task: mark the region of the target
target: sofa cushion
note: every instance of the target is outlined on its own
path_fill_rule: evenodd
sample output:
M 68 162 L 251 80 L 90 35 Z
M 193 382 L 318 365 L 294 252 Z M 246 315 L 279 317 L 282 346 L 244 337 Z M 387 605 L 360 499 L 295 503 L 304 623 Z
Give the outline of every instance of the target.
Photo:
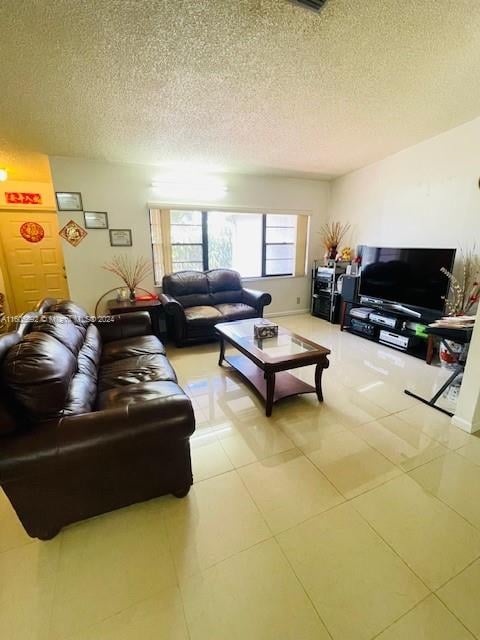
M 94 324 L 88 326 L 85 337 L 85 340 L 78 354 L 77 364 L 79 373 L 90 375 L 96 382 L 102 350 L 101 338 L 98 329 Z
M 116 387 L 129 385 L 140 382 L 159 381 L 170 381 L 177 382 L 176 374 L 165 356 L 160 354 L 143 355 L 136 356 L 114 361 L 101 366 L 99 371 L 98 386 L 98 393 Z
M 252 307 L 248 305 L 241 303 L 227 303 L 215 305 L 215 308 L 219 310 L 223 317 L 223 321 L 238 320 L 257 317 L 258 315 L 257 311 Z
M 77 370 L 77 356 L 60 341 L 47 332 L 33 331 L 25 336 L 22 341 L 14 346 L 8 351 L 2 366 L 2 373 L 3 381 L 21 407 L 31 416 L 37 419 L 62 416 L 71 381 Z
M 189 307 L 203 305 L 210 305 L 212 301 L 210 294 L 209 286 L 206 275 L 202 272 L 198 271 L 182 271 L 164 276 L 162 283 L 162 288 L 165 293 L 175 298 L 184 307 Z
M 102 356 L 101 360 L 102 364 L 118 360 L 135 356 L 153 354 L 165 355 L 165 348 L 159 339 L 153 335 L 144 335 L 112 341 L 103 346 Z
M 71 380 L 67 393 L 64 410 L 62 412 L 64 416 L 81 414 L 90 412 L 94 406 L 97 394 L 97 376 L 93 377 L 86 373 L 77 372 Z
M 156 399 L 176 395 L 183 394 L 182 390 L 175 382 L 169 381 L 157 381 L 153 382 L 141 382 L 134 384 L 109 389 L 100 393 L 97 400 L 97 406 L 98 410 L 104 410 L 115 409 L 137 403 L 144 403 Z
M 238 303 L 242 301 L 242 285 L 240 275 L 236 271 L 225 269 L 216 269 L 206 272 L 206 275 L 212 300 L 212 304 L 216 305 L 224 303 Z
M 62 300 L 50 306 L 48 310 L 50 312 L 56 312 L 68 317 L 74 324 L 85 327 L 86 328 L 91 322 L 89 315 L 86 310 L 70 300 Z
M 41 315 L 38 321 L 34 324 L 32 333 L 40 332 L 51 336 L 60 342 L 76 356 L 77 356 L 84 342 L 86 334 L 86 327 L 72 322 L 70 318 L 60 313 L 50 311 Z
M 193 306 L 184 309 L 187 324 L 194 326 L 209 326 L 222 321 L 222 315 L 219 310 L 212 306 Z

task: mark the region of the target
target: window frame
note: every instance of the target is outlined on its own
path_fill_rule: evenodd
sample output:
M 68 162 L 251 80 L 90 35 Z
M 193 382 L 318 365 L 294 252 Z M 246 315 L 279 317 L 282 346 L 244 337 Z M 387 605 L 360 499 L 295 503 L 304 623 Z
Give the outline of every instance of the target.
M 262 216 L 262 277 L 280 277 L 295 276 L 295 255 L 292 259 L 293 263 L 293 273 L 281 273 L 273 274 L 267 272 L 267 250 L 268 246 L 292 246 L 295 254 L 296 240 L 292 242 L 267 242 L 267 229 L 272 228 L 281 228 L 296 229 L 296 227 L 275 226 L 271 225 L 267 226 L 267 216 L 273 214 L 264 213 Z M 284 214 L 292 216 L 296 214 Z
M 172 248 L 176 246 L 188 246 L 201 247 L 201 261 L 191 260 L 196 266 L 189 269 L 209 270 L 209 256 L 208 215 L 212 213 L 255 215 L 261 217 L 261 238 L 257 238 L 261 242 L 260 273 L 256 275 L 241 276 L 245 279 L 254 281 L 261 279 L 301 277 L 306 276 L 306 259 L 309 243 L 308 229 L 309 229 L 308 213 L 303 213 L 295 210 L 275 211 L 260 208 L 250 209 L 229 207 L 223 208 L 219 207 L 191 206 L 168 204 L 149 203 L 149 225 L 155 286 L 161 286 L 161 279 L 165 273 L 169 273 L 179 268 L 173 265 L 182 261 L 173 261 Z M 201 227 L 201 242 L 171 242 L 172 238 L 172 212 L 194 211 L 201 215 L 199 224 L 191 225 Z M 288 245 L 293 247 L 294 251 L 291 272 L 271 273 L 267 272 L 268 249 L 270 245 Z M 273 217 L 277 215 L 294 217 L 296 223 L 290 227 L 285 227 L 295 229 L 293 242 L 266 242 L 269 227 L 275 227 L 275 224 L 267 225 L 268 216 Z M 160 237 L 156 237 L 156 225 L 159 225 Z M 277 225 L 281 227 L 286 225 Z
M 201 247 L 202 253 L 202 261 L 190 260 L 191 261 L 185 260 L 183 261 L 173 260 L 173 251 L 172 254 L 172 269 L 174 265 L 187 262 L 191 262 L 202 265 L 202 270 L 207 270 L 209 266 L 205 267 L 205 256 L 208 264 L 208 252 L 206 257 L 205 254 L 205 222 L 204 224 L 205 216 L 205 212 L 199 209 L 193 210 L 201 213 L 201 217 L 200 224 L 184 224 L 172 223 L 171 216 L 171 211 L 177 211 L 173 208 L 170 212 L 170 245 L 172 248 L 177 246 L 194 247 Z M 201 242 L 172 242 L 172 232 L 171 234 L 172 227 L 183 227 L 200 227 L 201 231 Z
M 257 276 L 250 276 L 246 279 L 287 277 L 295 277 L 295 258 L 293 258 L 293 267 L 292 272 L 279 273 L 275 274 L 267 272 L 267 246 L 282 246 L 287 245 L 296 248 L 296 241 L 284 243 L 284 242 L 276 243 L 266 242 L 267 229 L 273 226 L 267 227 L 267 215 L 276 215 L 266 212 L 245 212 L 241 211 L 242 215 L 262 215 L 262 243 L 261 266 L 261 273 Z M 207 271 L 209 267 L 208 248 L 209 250 L 208 227 L 208 217 L 211 211 L 204 209 L 195 209 L 195 211 L 201 212 L 201 225 L 185 225 L 188 226 L 201 226 L 202 232 L 202 243 L 175 243 L 171 242 L 171 246 L 198 246 L 202 247 L 202 270 Z M 233 210 L 226 210 L 225 213 L 240 213 Z M 299 214 L 286 213 L 281 215 L 297 216 Z M 170 226 L 181 226 L 171 222 L 170 217 Z M 180 211 L 183 209 L 178 209 L 172 208 L 171 211 Z M 284 228 L 296 228 L 294 227 L 281 227 Z M 172 261 L 172 266 L 177 261 Z M 218 212 L 224 212 L 220 208 Z

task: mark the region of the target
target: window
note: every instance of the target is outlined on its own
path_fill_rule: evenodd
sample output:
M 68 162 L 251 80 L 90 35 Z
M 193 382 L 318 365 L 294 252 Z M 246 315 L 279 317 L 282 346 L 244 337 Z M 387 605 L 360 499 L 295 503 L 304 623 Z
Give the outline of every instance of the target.
M 218 268 L 232 268 L 245 277 L 305 275 L 306 246 L 308 222 L 308 216 L 259 213 L 247 213 L 231 211 L 180 210 L 150 209 L 150 215 L 155 281 L 159 285 L 164 273 L 185 270 L 204 270 Z
M 258 277 L 262 275 L 262 214 L 242 214 L 213 211 L 208 213 L 207 239 L 208 243 L 208 268 L 230 268 L 235 270 L 245 277 Z
M 267 215 L 264 216 L 264 240 L 265 254 L 263 275 L 267 276 L 280 275 L 292 275 L 295 270 L 296 216 L 290 215 Z
M 191 270 L 204 270 L 204 262 L 203 215 L 201 211 L 170 211 L 171 256 L 172 271 Z

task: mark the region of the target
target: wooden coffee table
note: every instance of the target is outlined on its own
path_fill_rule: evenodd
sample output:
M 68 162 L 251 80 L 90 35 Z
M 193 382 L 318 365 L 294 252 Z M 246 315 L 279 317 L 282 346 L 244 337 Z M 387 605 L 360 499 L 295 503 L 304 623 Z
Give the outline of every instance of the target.
M 220 339 L 219 365 L 226 361 L 251 385 L 266 402 L 266 416 L 271 416 L 274 403 L 284 398 L 300 394 L 315 392 L 319 401 L 323 401 L 321 382 L 323 370 L 329 367 L 328 357 L 330 350 L 290 331 L 279 326 L 278 337 L 261 339 L 254 338 L 254 325 L 259 319 L 244 320 L 217 324 L 215 328 Z M 287 372 L 289 370 L 315 364 L 315 388 Z M 225 346 L 227 342 L 241 353 L 235 355 L 225 355 Z

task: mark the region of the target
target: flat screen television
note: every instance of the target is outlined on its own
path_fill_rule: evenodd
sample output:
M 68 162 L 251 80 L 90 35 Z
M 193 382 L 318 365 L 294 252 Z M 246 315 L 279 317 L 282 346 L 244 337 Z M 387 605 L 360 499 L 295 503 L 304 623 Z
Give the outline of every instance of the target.
M 449 279 L 439 270 L 444 267 L 451 271 L 454 262 L 456 250 L 449 248 L 403 248 L 362 246 L 361 251 L 361 273 L 359 295 L 383 302 L 403 305 L 408 308 L 425 309 L 440 312 L 444 312 L 445 300 L 449 290 Z

